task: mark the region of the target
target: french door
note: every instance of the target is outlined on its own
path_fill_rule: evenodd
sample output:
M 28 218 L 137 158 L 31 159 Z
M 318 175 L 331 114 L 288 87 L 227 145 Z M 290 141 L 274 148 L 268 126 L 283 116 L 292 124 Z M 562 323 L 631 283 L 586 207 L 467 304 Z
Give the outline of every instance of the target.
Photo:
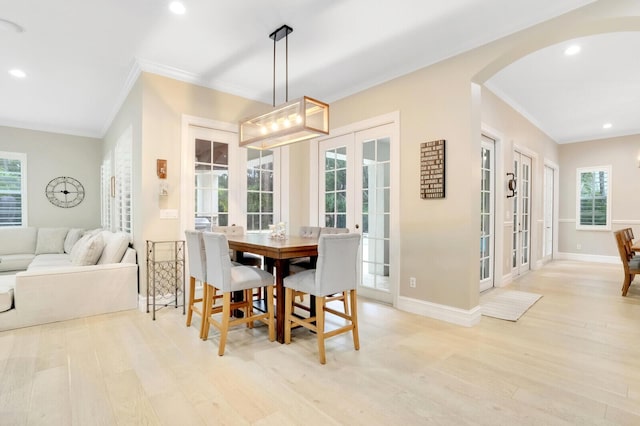
M 494 262 L 495 228 L 494 209 L 495 199 L 495 141 L 483 135 L 482 137 L 480 154 L 481 166 L 481 191 L 480 196 L 481 200 L 480 219 L 480 291 L 484 291 L 494 286 Z
M 361 295 L 386 303 L 393 303 L 394 287 L 392 277 L 391 247 L 393 243 L 391 238 L 392 194 L 392 163 L 393 123 L 322 140 L 318 143 L 319 200 L 318 201 L 320 226 L 347 228 L 352 232 L 362 233 L 360 279 L 358 290 Z
M 531 166 L 532 162 L 531 158 L 517 151 L 514 151 L 514 172 L 517 183 L 516 195 L 512 198 L 513 218 L 512 249 L 511 261 L 512 263 L 512 276 L 518 276 L 530 270 L 531 240 Z

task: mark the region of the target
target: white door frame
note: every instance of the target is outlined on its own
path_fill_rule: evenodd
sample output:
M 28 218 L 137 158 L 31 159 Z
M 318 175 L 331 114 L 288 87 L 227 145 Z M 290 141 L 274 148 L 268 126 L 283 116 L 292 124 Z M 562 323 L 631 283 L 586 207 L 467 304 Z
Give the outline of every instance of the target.
M 496 153 L 495 140 L 483 134 L 481 137 L 481 154 L 484 148 L 491 153 L 490 165 L 489 172 L 490 170 L 489 206 L 490 210 L 489 215 L 489 228 L 488 232 L 489 238 L 489 256 L 489 276 L 483 280 L 481 274 L 480 287 L 479 285 L 480 292 L 487 290 L 495 286 L 496 268 L 495 266 L 496 262 L 495 249 L 497 244 L 496 237 L 496 205 L 495 201 L 496 179 Z M 481 214 L 482 212 L 482 199 L 481 201 Z M 481 234 L 481 237 L 486 236 Z M 481 223 L 483 218 L 481 216 Z
M 553 230 L 552 235 L 552 252 L 549 259 L 544 259 L 542 260 L 549 261 L 553 260 L 558 252 L 558 226 L 559 222 L 558 218 L 559 196 L 559 165 L 548 159 L 544 159 L 544 166 L 553 170 L 554 182 L 553 181 L 552 220 L 552 225 Z M 542 252 L 544 255 L 544 250 Z

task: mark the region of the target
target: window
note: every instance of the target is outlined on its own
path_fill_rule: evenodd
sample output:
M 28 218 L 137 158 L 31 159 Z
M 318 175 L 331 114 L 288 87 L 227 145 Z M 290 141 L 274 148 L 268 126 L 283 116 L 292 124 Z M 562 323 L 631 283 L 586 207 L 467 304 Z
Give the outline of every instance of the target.
M 27 226 L 26 187 L 26 177 L 27 171 L 26 164 L 27 158 L 25 153 L 0 152 L 0 227 L 6 227 Z
M 130 127 L 119 139 L 116 145 L 114 157 L 115 175 L 115 190 L 114 223 L 115 231 L 121 231 L 127 233 L 132 234 L 132 132 Z
M 102 202 L 101 209 L 101 226 L 105 229 L 111 230 L 112 207 L 111 198 L 112 192 L 116 190 L 113 186 L 115 183 L 115 176 L 112 180 L 112 175 L 111 158 L 106 158 L 101 166 L 101 198 Z
M 247 149 L 247 231 L 261 231 L 268 230 L 270 224 L 274 224 L 274 152 L 269 150 L 261 150 Z
M 577 189 L 576 214 L 577 218 L 576 223 L 576 229 L 589 230 L 610 230 L 610 211 L 611 199 L 610 194 L 611 166 L 601 166 L 595 167 L 581 168 L 577 169 Z
M 205 139 L 195 138 L 195 227 L 199 230 L 211 230 L 211 226 L 229 226 L 229 145 L 225 142 L 216 142 L 213 138 Z

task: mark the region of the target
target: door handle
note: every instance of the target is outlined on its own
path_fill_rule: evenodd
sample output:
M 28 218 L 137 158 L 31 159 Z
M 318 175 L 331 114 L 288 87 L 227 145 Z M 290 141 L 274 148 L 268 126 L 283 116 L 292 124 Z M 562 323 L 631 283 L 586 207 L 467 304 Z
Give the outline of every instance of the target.
M 359 229 L 359 224 L 356 224 L 355 227 L 357 229 Z

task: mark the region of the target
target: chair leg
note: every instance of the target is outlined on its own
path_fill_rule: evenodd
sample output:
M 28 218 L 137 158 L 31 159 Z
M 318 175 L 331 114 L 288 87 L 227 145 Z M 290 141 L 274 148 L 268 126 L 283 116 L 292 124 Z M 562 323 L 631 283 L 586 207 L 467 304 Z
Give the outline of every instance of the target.
M 253 314 L 253 289 L 249 289 L 244 291 L 244 300 L 246 304 L 244 309 L 245 313 L 245 318 L 249 318 L 254 315 Z M 248 328 L 252 329 L 254 325 L 253 321 L 248 321 L 246 324 L 247 328 Z
M 267 311 L 269 315 L 268 318 L 268 323 L 269 339 L 271 342 L 275 341 L 275 333 L 274 310 L 273 290 L 273 286 L 266 286 L 266 293 Z
M 347 297 L 349 292 L 345 291 L 342 294 L 344 310 L 345 315 L 349 315 L 349 302 Z
M 324 309 L 325 301 L 325 297 L 316 296 L 316 328 L 317 342 L 319 355 L 319 359 L 321 364 L 326 364 L 325 345 L 324 327 L 325 313 Z
M 229 326 L 231 310 L 231 292 L 225 292 L 223 296 L 222 320 L 221 325 L 220 336 L 220 340 L 218 354 L 221 357 L 224 353 Z
M 359 344 L 358 319 L 357 321 L 357 302 L 356 289 L 351 289 L 350 292 L 351 314 L 351 319 L 353 327 L 352 331 L 353 337 L 354 346 L 355 350 L 359 350 L 360 345 Z
M 187 314 L 186 326 L 189 327 L 191 324 L 193 312 L 194 299 L 195 287 L 196 279 L 192 276 L 190 277 L 189 286 L 189 296 Z
M 625 274 L 625 279 L 623 283 L 622 290 L 622 296 L 626 296 L 632 280 L 633 280 L 634 276 L 634 275 L 629 274 Z
M 210 326 L 210 319 L 216 291 L 214 287 L 206 283 L 203 283 L 203 309 L 201 329 L 200 334 L 200 338 L 203 340 L 207 340 Z
M 286 287 L 285 300 L 285 312 L 284 335 L 284 342 L 288 345 L 291 341 L 291 318 L 293 307 L 293 303 L 294 293 L 292 289 Z M 273 297 L 272 294 L 274 292 L 271 292 L 271 297 Z

